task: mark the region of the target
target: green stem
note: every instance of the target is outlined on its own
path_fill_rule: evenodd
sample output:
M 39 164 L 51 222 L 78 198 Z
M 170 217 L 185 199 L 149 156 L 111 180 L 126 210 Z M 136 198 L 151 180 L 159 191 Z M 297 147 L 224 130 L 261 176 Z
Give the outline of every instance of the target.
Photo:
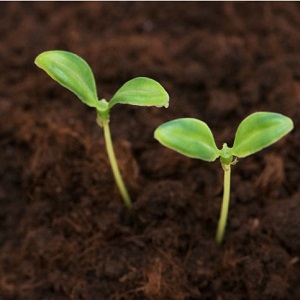
M 113 146 L 110 131 L 109 124 L 110 123 L 106 120 L 101 122 L 103 127 L 105 140 L 106 144 L 106 148 L 110 162 L 115 180 L 121 195 L 124 201 L 124 202 L 128 209 L 131 209 L 132 205 L 132 202 L 121 175 L 117 162 Z
M 222 164 L 222 165 L 224 172 L 224 183 L 223 198 L 221 210 L 216 237 L 216 240 L 219 245 L 222 243 L 224 236 L 226 226 L 229 207 L 230 199 L 230 190 L 231 170 L 231 165 L 230 163 L 228 164 Z

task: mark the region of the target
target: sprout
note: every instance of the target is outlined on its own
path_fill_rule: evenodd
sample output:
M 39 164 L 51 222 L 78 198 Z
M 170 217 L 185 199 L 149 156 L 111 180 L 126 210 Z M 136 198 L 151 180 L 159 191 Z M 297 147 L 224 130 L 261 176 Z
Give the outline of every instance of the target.
M 224 182 L 223 199 L 216 237 L 217 244 L 221 244 L 223 240 L 227 219 L 230 195 L 231 165 L 237 161 L 236 158 L 243 158 L 255 153 L 272 144 L 277 141 L 293 129 L 293 123 L 291 119 L 281 114 L 269 112 L 257 112 L 250 115 L 241 122 L 237 130 L 233 146 L 229 148 L 225 142 L 221 150 L 217 148 L 213 135 L 207 124 L 199 120 L 191 118 L 183 118 L 174 120 L 163 124 L 156 129 L 154 136 L 161 144 L 186 156 L 199 159 L 210 162 L 215 161 L 219 156 L 224 172 Z
M 115 180 L 125 204 L 129 209 L 133 205 L 125 185 L 120 172 L 115 155 L 111 138 L 109 123 L 110 117 L 110 111 L 113 106 L 117 104 L 128 104 L 142 106 L 147 106 L 168 107 L 169 97 L 167 93 L 159 83 L 149 78 L 143 77 L 134 78 L 123 85 L 109 101 L 104 99 L 98 100 L 96 85 L 93 73 L 87 62 L 74 53 L 58 50 L 44 52 L 37 56 L 35 60 L 35 64 L 46 72 L 52 78 L 60 84 L 72 92 L 85 104 L 96 109 L 97 113 L 97 122 L 99 126 L 103 127 L 107 151 Z

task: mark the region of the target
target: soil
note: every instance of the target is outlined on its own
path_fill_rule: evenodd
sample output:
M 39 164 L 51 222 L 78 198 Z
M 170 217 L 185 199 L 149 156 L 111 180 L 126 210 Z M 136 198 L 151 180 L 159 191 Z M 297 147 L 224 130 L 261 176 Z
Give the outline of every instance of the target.
M 300 300 L 300 127 L 300 6 L 298 2 L 86 2 L 1 2 L 0 7 L 0 57 L 1 65 L 0 88 L 0 179 L 0 300 L 80 300 L 120 300 L 273 299 Z M 209 163 L 184 157 L 160 145 L 153 137 L 154 128 L 167 121 L 181 117 L 194 117 L 209 123 L 219 147 L 225 142 L 231 145 L 237 127 L 241 120 L 254 111 L 275 111 L 293 118 L 295 128 L 289 135 L 261 152 L 241 160 L 232 169 L 232 187 L 230 211 L 225 240 L 222 246 L 215 245 L 215 234 L 221 205 L 223 172 L 219 162 Z M 33 61 L 38 54 L 49 49 L 61 49 L 74 52 L 86 59 L 94 71 L 100 97 L 109 99 L 124 82 L 138 76 L 148 76 L 160 82 L 170 94 L 170 108 L 147 108 L 122 105 L 114 107 L 111 118 L 111 129 L 119 163 L 134 203 L 131 214 L 125 207 L 115 185 L 106 153 L 102 130 L 96 124 L 94 110 L 86 107 L 72 94 L 60 86 L 34 65 Z

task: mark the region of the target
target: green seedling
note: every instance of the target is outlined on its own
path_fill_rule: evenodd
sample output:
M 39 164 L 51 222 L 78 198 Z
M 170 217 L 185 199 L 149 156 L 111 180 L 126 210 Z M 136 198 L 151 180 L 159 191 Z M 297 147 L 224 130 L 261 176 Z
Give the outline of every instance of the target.
M 223 199 L 216 237 L 217 244 L 222 244 L 224 236 L 228 213 L 230 195 L 231 165 L 237 162 L 237 158 L 243 158 L 255 153 L 272 144 L 277 141 L 293 129 L 293 123 L 291 119 L 281 114 L 269 112 L 257 112 L 250 115 L 241 122 L 237 130 L 234 141 L 233 146 L 229 147 L 224 142 L 222 149 L 218 149 L 211 131 L 207 124 L 202 121 L 191 118 L 184 118 L 173 120 L 163 124 L 157 128 L 154 134 L 155 138 L 163 145 L 180 153 L 188 157 L 195 158 L 210 162 L 214 161 L 220 157 L 221 164 L 224 171 L 224 180 Z
M 98 100 L 95 78 L 91 69 L 87 62 L 77 55 L 70 52 L 57 50 L 43 52 L 35 58 L 35 64 L 42 69 L 53 79 L 76 95 L 87 106 L 95 108 L 97 112 L 97 122 L 99 126 L 103 128 L 106 146 L 106 148 L 116 183 L 126 206 L 131 209 L 132 202 L 121 175 L 117 162 L 112 142 L 109 124 L 111 109 L 117 104 L 128 104 L 142 106 L 168 107 L 169 97 L 167 93 L 159 83 L 152 79 L 144 77 L 135 78 L 125 83 L 115 94 L 109 101 L 104 99 Z

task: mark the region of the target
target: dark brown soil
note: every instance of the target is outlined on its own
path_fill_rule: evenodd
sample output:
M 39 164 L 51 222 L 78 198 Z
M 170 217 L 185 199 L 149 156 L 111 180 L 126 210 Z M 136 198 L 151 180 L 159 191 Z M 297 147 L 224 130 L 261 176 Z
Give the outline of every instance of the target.
M 0 300 L 7 300 L 118 300 L 122 300 L 271 299 L 293 300 L 300 299 L 300 134 L 300 5 L 296 2 L 225 3 L 189 2 L 31 2 L 0 2 L 0 113 L 0 180 Z M 239 162 L 233 169 L 230 215 L 224 244 L 219 248 L 214 241 L 222 197 L 222 171 L 219 162 L 209 163 L 186 158 L 161 146 L 153 137 L 155 127 L 177 117 L 194 117 L 204 120 L 212 129 L 219 147 L 226 141 L 231 145 L 238 123 L 253 111 L 278 111 L 291 117 L 296 125 L 294 131 L 275 145 Z M 84 57 L 94 70 L 100 97 L 109 99 L 124 82 L 136 76 L 147 76 L 158 80 L 170 94 L 170 107 L 166 109 L 117 106 L 112 111 L 111 128 L 120 165 L 134 202 L 133 215 L 128 213 L 117 191 L 106 155 L 102 130 L 95 124 L 95 112 L 85 106 L 72 94 L 57 84 L 32 63 L 40 52 L 50 49 L 62 49 L 72 51 Z

